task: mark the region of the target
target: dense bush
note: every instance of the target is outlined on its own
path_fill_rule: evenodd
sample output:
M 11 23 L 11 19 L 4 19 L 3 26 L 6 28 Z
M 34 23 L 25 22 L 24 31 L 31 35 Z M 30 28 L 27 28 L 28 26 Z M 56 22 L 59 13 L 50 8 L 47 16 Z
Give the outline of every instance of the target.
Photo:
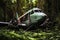
M 59 40 L 60 38 L 60 31 L 58 30 L 53 30 L 55 31 L 47 30 L 46 32 L 40 31 L 42 30 L 38 30 L 35 32 L 29 31 L 25 31 L 20 29 L 19 31 L 11 30 L 5 29 L 1 29 L 0 32 L 0 40 Z

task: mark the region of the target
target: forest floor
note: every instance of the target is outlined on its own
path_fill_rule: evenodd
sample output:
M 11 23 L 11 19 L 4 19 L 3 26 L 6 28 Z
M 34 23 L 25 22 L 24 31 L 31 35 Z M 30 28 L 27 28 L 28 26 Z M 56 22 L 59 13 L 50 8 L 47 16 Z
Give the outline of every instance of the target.
M 51 29 L 43 31 L 43 29 L 37 29 L 33 31 L 26 31 L 22 29 L 19 29 L 19 31 L 11 29 L 7 29 L 6 27 L 0 27 L 0 40 L 59 40 L 60 38 L 60 30 L 58 29 L 52 29 L 51 31 Z

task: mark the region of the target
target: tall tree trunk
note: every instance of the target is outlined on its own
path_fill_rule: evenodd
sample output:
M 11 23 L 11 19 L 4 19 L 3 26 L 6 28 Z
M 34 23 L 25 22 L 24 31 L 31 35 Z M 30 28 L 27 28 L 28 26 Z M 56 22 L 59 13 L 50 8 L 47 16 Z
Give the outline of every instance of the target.
M 23 0 L 17 0 L 17 11 L 19 15 L 20 13 L 20 17 L 22 15 L 22 11 L 21 6 L 22 5 L 21 2 Z
M 4 2 L 3 4 L 5 5 L 2 7 L 4 12 L 4 21 L 6 21 L 7 17 L 7 12 L 6 3 Z

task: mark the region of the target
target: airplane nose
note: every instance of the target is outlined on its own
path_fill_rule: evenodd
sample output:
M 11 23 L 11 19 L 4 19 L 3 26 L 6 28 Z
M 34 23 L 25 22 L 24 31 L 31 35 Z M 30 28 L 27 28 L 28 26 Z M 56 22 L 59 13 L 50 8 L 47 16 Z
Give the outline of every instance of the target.
M 48 18 L 46 17 L 48 16 L 44 16 L 44 19 Z
M 48 16 L 45 16 L 46 21 L 50 21 L 49 20 Z

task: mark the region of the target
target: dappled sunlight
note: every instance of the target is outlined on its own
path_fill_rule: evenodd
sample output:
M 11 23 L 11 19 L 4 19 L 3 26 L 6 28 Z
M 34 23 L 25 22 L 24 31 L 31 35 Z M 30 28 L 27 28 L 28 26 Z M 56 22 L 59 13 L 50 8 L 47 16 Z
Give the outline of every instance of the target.
M 18 0 L 12 0 L 12 3 L 14 3 Z
M 38 0 L 32 0 L 32 1 L 35 5 L 35 2 Z
M 54 40 L 55 37 L 58 37 L 55 39 L 59 39 L 60 35 L 59 37 L 60 34 L 56 34 L 58 33 L 51 31 L 53 32 L 45 32 L 41 31 L 43 32 L 37 32 L 39 33 L 28 31 L 24 32 L 24 29 L 21 33 L 21 31 L 17 31 L 13 30 L 14 31 L 8 30 L 8 32 L 6 28 L 5 30 L 0 30 L 0 36 L 1 38 L 3 34 L 4 37 L 6 37 L 10 39 L 14 39 L 12 40 L 16 39 L 19 40 L 17 39 L 22 40 L 44 40 L 49 39 L 50 40 L 50 39 Z M 20 28 L 20 30 L 21 30 L 21 29 Z

